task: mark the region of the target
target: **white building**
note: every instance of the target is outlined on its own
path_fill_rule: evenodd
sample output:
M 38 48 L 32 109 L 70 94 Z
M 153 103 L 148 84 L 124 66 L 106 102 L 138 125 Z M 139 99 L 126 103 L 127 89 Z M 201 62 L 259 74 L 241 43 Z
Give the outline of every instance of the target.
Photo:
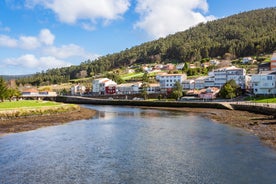
M 190 80 L 184 80 L 182 83 L 182 85 L 183 89 L 188 90 L 196 88 L 195 87 L 194 83 L 195 85 L 195 81 L 192 79 L 188 79 Z
M 276 75 L 271 73 L 267 73 L 269 74 L 255 74 L 251 76 L 251 81 L 252 89 L 254 94 L 266 94 L 264 95 L 276 94 L 276 87 L 275 83 L 276 79 Z
M 108 93 L 108 92 L 111 87 L 113 88 L 117 86 L 117 83 L 107 78 L 101 78 L 93 80 L 92 85 L 93 88 L 92 89 L 93 94 L 104 94 Z M 108 91 L 107 89 L 108 87 Z
M 206 77 L 205 80 L 205 88 L 210 87 L 214 87 L 215 85 L 215 80 L 214 76 L 211 75 L 211 76 Z
M 185 64 L 183 63 L 179 63 L 181 64 L 177 64 L 176 67 L 177 70 L 182 70 Z
M 149 94 L 160 93 L 160 84 L 158 83 L 152 83 L 154 84 L 149 84 L 149 86 L 147 88 L 147 93 Z
M 139 88 L 140 88 L 142 84 L 141 82 L 136 82 L 138 83 L 128 83 L 117 85 L 116 93 L 119 94 L 135 94 L 139 93 Z
M 241 68 L 237 68 L 234 66 L 230 67 L 228 67 L 215 70 L 214 71 L 214 86 L 218 87 L 222 87 L 226 82 L 232 79 L 235 80 L 236 84 L 238 84 L 242 89 L 246 89 L 248 81 L 248 78 L 246 77 L 246 73 L 245 69 Z
M 205 80 L 209 77 L 207 76 L 203 76 L 201 77 L 200 77 L 194 80 L 194 89 L 201 89 L 205 88 Z
M 81 95 L 85 92 L 86 88 L 86 87 L 80 84 L 75 85 L 71 86 L 70 92 L 71 90 L 71 95 Z
M 186 74 L 163 74 L 156 77 L 157 80 L 159 80 L 161 93 L 162 92 L 171 92 L 172 89 L 177 81 L 181 84 L 183 81 L 187 79 L 187 78 Z

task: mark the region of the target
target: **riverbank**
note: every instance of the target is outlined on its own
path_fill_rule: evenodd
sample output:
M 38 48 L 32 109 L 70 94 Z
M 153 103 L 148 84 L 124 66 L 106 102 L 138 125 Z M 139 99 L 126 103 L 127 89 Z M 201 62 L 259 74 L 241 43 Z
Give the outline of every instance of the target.
M 62 124 L 76 120 L 87 119 L 92 118 L 96 113 L 96 111 L 91 109 L 81 107 L 77 109 L 64 112 L 55 113 L 51 114 L 39 115 L 28 116 L 16 117 L 8 119 L 0 119 L 0 134 L 13 133 L 21 132 L 25 131 L 34 130 L 42 127 L 58 125 Z
M 191 113 L 199 113 L 204 116 L 213 120 L 218 123 L 221 123 L 236 127 L 241 128 L 252 133 L 260 138 L 261 141 L 265 144 L 274 149 L 276 149 L 276 119 L 273 119 L 273 117 L 268 115 L 258 114 L 252 113 L 245 111 L 218 109 L 194 108 L 172 108 L 164 107 L 166 108 L 158 107 L 152 107 L 156 109 L 169 110 L 173 110 Z M 144 107 L 147 108 L 149 107 Z

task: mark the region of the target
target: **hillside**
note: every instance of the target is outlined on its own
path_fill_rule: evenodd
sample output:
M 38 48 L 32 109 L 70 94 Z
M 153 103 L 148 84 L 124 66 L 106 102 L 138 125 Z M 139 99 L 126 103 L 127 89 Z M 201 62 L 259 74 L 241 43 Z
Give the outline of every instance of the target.
M 111 70 L 115 68 L 124 67 L 137 64 L 149 63 L 190 62 L 199 61 L 204 58 L 223 57 L 225 53 L 229 53 L 234 57 L 253 56 L 257 56 L 261 54 L 272 53 L 276 48 L 276 7 L 272 8 L 260 9 L 242 13 L 225 18 L 200 24 L 185 31 L 149 42 L 125 50 L 118 53 L 110 54 L 99 58 L 93 61 L 88 60 L 83 62 L 78 66 L 74 66 L 57 69 L 52 69 L 42 73 L 39 73 L 31 77 L 19 80 L 22 84 L 27 82 L 36 85 L 47 82 L 52 83 L 67 82 L 68 80 L 78 78 L 81 71 L 85 71 L 88 77 Z

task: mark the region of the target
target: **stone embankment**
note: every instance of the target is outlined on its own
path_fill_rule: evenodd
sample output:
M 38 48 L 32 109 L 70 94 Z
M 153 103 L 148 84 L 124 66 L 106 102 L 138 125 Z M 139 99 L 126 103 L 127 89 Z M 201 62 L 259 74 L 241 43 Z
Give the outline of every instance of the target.
M 193 102 L 165 101 L 161 101 L 163 100 L 158 101 L 154 101 L 134 100 L 128 100 L 108 99 L 101 99 L 85 97 L 73 96 L 61 96 L 56 98 L 56 101 L 59 102 L 67 103 L 82 104 L 105 105 L 118 105 L 135 106 L 139 106 L 160 107 L 184 107 L 201 108 L 205 108 L 226 109 L 232 109 L 230 105 L 218 102 Z
M 109 99 L 101 99 L 85 97 L 73 96 L 61 96 L 56 99 L 58 102 L 69 103 L 82 104 L 105 105 L 119 105 L 138 106 L 161 107 L 178 107 L 201 108 L 209 108 L 220 109 L 233 110 L 246 111 L 255 113 L 260 114 L 276 116 L 276 105 L 268 104 L 249 103 L 245 102 L 204 102 L 180 101 L 154 101 L 132 100 Z

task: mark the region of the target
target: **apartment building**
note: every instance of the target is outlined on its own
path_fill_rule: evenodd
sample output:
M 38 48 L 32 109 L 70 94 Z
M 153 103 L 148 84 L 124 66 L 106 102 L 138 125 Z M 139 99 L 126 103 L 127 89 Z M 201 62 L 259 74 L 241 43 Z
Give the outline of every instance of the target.
M 214 86 L 219 88 L 223 86 L 226 82 L 232 79 L 235 80 L 236 84 L 238 84 L 242 89 L 246 89 L 246 86 L 247 88 L 249 78 L 246 76 L 246 72 L 245 69 L 241 68 L 238 68 L 234 66 L 230 67 L 227 67 L 215 70 L 214 71 Z
M 162 92 L 171 92 L 171 90 L 172 90 L 174 86 L 177 81 L 181 83 L 180 84 L 185 80 L 187 79 L 187 75 L 185 74 L 161 74 L 156 77 L 157 80 L 159 80 L 160 86 L 161 93 Z
M 275 85 L 276 79 L 276 72 L 271 72 L 270 70 L 270 72 L 259 74 L 255 74 L 251 76 L 251 82 L 252 92 L 255 94 L 260 94 L 265 95 L 276 94 L 276 83 Z

